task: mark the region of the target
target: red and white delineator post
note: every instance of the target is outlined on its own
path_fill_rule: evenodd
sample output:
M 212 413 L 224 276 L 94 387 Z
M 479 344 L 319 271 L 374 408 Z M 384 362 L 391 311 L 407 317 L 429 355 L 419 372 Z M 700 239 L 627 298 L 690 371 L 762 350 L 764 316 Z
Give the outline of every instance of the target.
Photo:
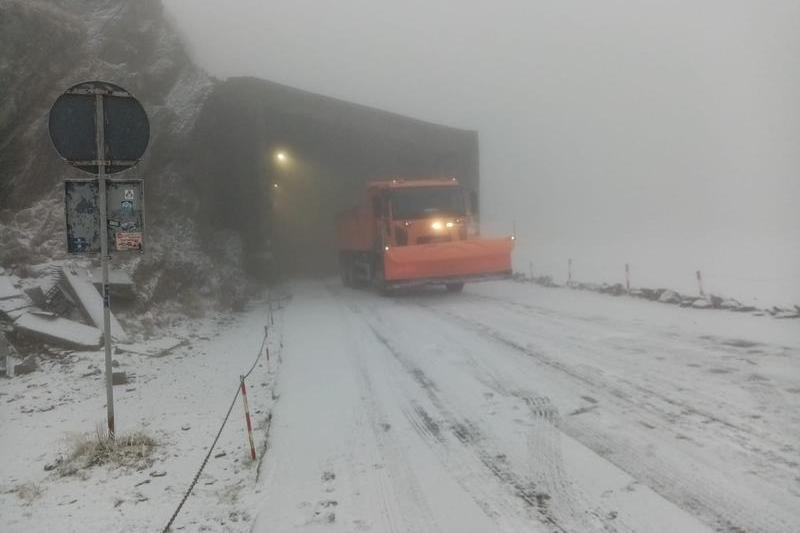
M 256 459 L 256 453 L 252 429 L 251 419 L 247 397 L 245 379 L 243 375 L 240 378 L 241 393 L 245 414 L 246 426 L 251 454 L 251 459 L 255 461 Z
M 630 292 L 630 270 L 629 265 L 627 262 L 625 265 L 625 272 L 626 290 L 629 294 Z

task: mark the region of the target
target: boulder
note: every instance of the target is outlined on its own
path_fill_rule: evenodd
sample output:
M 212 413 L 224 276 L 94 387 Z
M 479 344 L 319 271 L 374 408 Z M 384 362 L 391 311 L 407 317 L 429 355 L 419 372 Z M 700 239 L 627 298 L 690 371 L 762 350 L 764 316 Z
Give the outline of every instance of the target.
M 660 299 L 658 298 L 663 294 L 663 290 L 655 289 L 642 288 L 638 290 L 641 296 L 642 297 L 652 301 Z M 633 295 L 634 291 L 631 291 Z
M 723 309 L 733 310 L 737 310 L 742 307 L 742 304 L 738 301 L 734 299 L 729 298 L 725 299 L 721 302 L 719 307 Z
M 705 309 L 713 307 L 713 306 L 712 302 L 703 298 L 700 298 L 700 299 L 693 300 L 695 301 L 690 305 L 694 308 L 701 309 Z
M 682 298 L 680 294 L 675 291 L 667 289 L 662 292 L 658 299 L 659 302 L 666 303 L 677 304 L 681 303 Z
M 627 293 L 626 289 L 620 282 L 609 287 L 609 293 L 615 296 L 619 296 Z

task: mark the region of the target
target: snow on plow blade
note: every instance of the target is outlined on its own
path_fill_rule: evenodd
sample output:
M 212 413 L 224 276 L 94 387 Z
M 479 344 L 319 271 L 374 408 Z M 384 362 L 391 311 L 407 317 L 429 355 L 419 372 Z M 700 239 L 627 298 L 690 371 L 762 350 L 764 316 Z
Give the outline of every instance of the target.
M 467 281 L 488 278 L 494 279 L 511 276 L 511 253 L 514 243 L 509 237 L 499 239 L 482 239 L 393 247 L 384 253 L 385 280 L 395 286 L 454 281 Z

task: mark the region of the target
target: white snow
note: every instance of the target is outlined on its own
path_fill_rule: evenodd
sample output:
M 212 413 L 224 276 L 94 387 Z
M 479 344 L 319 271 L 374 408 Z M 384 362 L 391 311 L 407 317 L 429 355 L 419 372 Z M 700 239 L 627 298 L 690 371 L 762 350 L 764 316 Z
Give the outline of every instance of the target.
M 285 351 L 273 421 L 272 448 L 265 463 L 264 504 L 253 531 L 664 531 L 797 531 L 800 526 L 800 500 L 793 467 L 800 459 L 796 436 L 800 433 L 800 327 L 765 318 L 680 308 L 646 301 L 510 283 L 477 284 L 459 296 L 427 291 L 392 299 L 330 285 L 300 284 L 287 314 Z
M 125 371 L 134 381 L 114 388 L 117 433 L 142 431 L 158 441 L 153 467 L 141 470 L 97 466 L 63 478 L 43 467 L 70 452 L 72 438 L 79 433 L 92 439 L 97 428 L 104 429 L 106 416 L 102 350 L 68 353 L 56 359 L 41 358 L 39 372 L 0 381 L 0 449 L 5 459 L 0 464 L 0 505 L 3 533 L 55 532 L 161 531 L 182 498 L 215 435 L 238 386 L 240 375 L 247 371 L 257 354 L 268 318 L 264 303 L 256 303 L 248 313 L 182 323 L 169 333 L 173 336 L 183 335 L 189 342 L 162 359 L 128 353 L 115 355 L 116 371 Z M 248 531 L 254 511 L 256 464 L 250 461 L 241 404 L 237 402 L 212 456 L 193 493 L 174 525 L 184 531 Z M 262 449 L 276 361 L 268 363 L 262 358 L 248 381 L 248 395 L 258 449 Z M 35 487 L 41 494 L 30 500 L 23 497 L 23 487 Z M 279 353 L 278 336 L 269 341 L 274 353 Z M 150 471 L 166 472 L 163 477 L 151 477 Z
M 393 298 L 342 288 L 334 280 L 293 283 L 293 297 L 272 328 L 269 365 L 263 360 L 248 382 L 258 448 L 265 447 L 268 411 L 272 412 L 268 447 L 259 479 L 248 459 L 240 404 L 223 433 L 218 449 L 227 455 L 212 460 L 175 524 L 181 530 L 347 532 L 587 532 L 762 531 L 791 533 L 800 530 L 800 493 L 796 479 L 800 458 L 800 328 L 797 321 L 680 307 L 637 299 L 508 282 L 471 285 L 460 295 L 432 289 Z M 41 468 L 64 451 L 67 432 L 90 432 L 104 419 L 102 352 L 78 352 L 58 361 L 43 361 L 44 371 L 2 382 L 0 449 L 15 461 L 0 462 L 0 502 L 7 531 L 153 531 L 163 527 L 203 456 L 268 323 L 266 305 L 258 302 L 250 311 L 221 320 L 188 323 L 164 335 L 191 341 L 160 359 L 134 353 L 116 354 L 121 369 L 136 377 L 132 385 L 115 388 L 119 430 L 144 429 L 161 443 L 152 469 L 166 472 L 165 477 L 101 467 L 64 479 Z M 28 482 L 40 487 L 42 494 L 29 503 L 17 496 Z
M 144 355 L 152 357 L 161 357 L 166 355 L 176 348 L 187 342 L 183 339 L 172 337 L 165 337 L 157 339 L 149 340 L 145 342 L 127 344 L 119 343 L 114 346 L 116 350 L 123 353 L 133 353 L 139 355 Z
M 17 297 L 22 295 L 22 291 L 14 286 L 14 278 L 7 276 L 0 276 L 0 300 L 2 300 Z
M 14 327 L 36 337 L 43 338 L 58 344 L 65 343 L 73 347 L 86 348 L 98 347 L 102 341 L 102 334 L 99 329 L 59 317 L 49 317 L 41 316 L 29 312 L 19 317 L 14 323 Z
M 64 268 L 64 275 L 72 291 L 79 301 L 82 307 L 96 326 L 102 330 L 104 324 L 103 301 L 102 297 L 98 291 L 89 280 L 74 272 L 68 268 Z M 128 342 L 128 337 L 121 325 L 112 312 L 110 319 L 111 335 L 113 339 L 122 342 Z

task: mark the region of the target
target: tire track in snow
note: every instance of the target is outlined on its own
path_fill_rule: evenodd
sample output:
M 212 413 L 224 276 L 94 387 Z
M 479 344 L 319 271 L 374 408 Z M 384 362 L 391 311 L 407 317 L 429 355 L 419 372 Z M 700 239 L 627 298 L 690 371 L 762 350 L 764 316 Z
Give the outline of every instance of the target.
M 729 495 L 725 488 L 708 482 L 706 476 L 698 475 L 696 470 L 689 470 L 676 475 L 672 466 L 629 444 L 623 439 L 588 431 L 578 425 L 570 424 L 564 427 L 568 434 L 683 509 L 701 518 L 717 531 L 727 533 L 758 532 L 779 532 L 794 533 L 798 520 L 787 515 L 775 516 L 777 509 L 759 515 L 749 512 L 745 502 Z M 425 303 L 415 302 L 416 306 L 425 309 L 439 317 L 445 316 L 473 332 L 511 349 L 576 380 L 597 393 L 610 394 L 628 404 L 635 410 L 642 410 L 641 399 L 564 364 L 529 346 L 524 346 L 485 324 L 447 310 L 435 309 Z M 687 413 L 701 416 L 734 430 L 748 432 L 746 429 L 651 390 L 622 379 L 625 384 L 632 386 L 637 392 L 662 400 L 668 404 L 681 408 Z
M 483 323 L 447 310 L 434 309 L 428 305 L 417 302 L 417 305 L 439 316 L 443 313 L 458 324 L 471 328 L 476 328 L 484 336 L 506 345 L 518 352 L 534 358 L 540 362 L 585 383 L 588 386 L 608 391 L 619 399 L 627 402 L 638 410 L 644 407 L 670 425 L 674 425 L 677 419 L 681 418 L 705 425 L 712 423 L 719 428 L 723 437 L 733 440 L 744 449 L 751 452 L 761 453 L 761 446 L 752 444 L 752 438 L 756 438 L 773 447 L 773 461 L 793 471 L 797 466 L 796 458 L 782 455 L 774 450 L 783 450 L 788 444 L 784 441 L 776 440 L 771 433 L 733 422 L 725 417 L 678 399 L 673 396 L 642 385 L 620 376 L 615 376 L 616 382 L 629 388 L 628 392 L 602 379 L 598 373 L 588 372 L 573 368 L 528 345 L 524 346 L 502 334 L 497 330 Z M 571 342 L 575 347 L 584 351 L 593 351 L 591 347 L 581 343 Z M 767 464 L 766 469 L 775 467 Z M 490 302 L 496 299 L 484 298 Z M 532 306 L 519 305 L 524 308 Z
M 473 422 L 456 416 L 444 402 L 436 385 L 421 369 L 410 362 L 357 306 L 351 306 L 352 310 L 363 318 L 375 337 L 400 364 L 411 378 L 424 393 L 445 423 L 440 423 L 422 407 L 412 401 L 411 408 L 403 411 L 421 436 L 434 445 L 447 447 L 452 440 L 445 435 L 451 435 L 463 448 L 477 459 L 483 470 L 503 486 L 516 499 L 522 503 L 523 516 L 531 516 L 561 532 L 569 532 L 549 508 L 550 495 L 537 490 L 535 483 L 523 477 L 502 459 L 503 454 L 490 448 L 488 440 Z M 498 499 L 493 490 L 481 483 L 470 482 L 471 476 L 461 476 L 460 482 L 472 494 L 477 497 L 476 502 L 495 519 L 505 518 L 510 510 L 519 515 L 520 509 L 510 509 L 506 500 Z M 446 428 L 447 434 L 442 429 L 443 424 Z M 461 466 L 469 467 L 468 462 Z
M 387 434 L 385 411 L 378 398 L 361 351 L 357 345 L 350 352 L 356 370 L 368 424 L 377 444 L 370 462 L 372 467 L 379 470 L 375 475 L 382 508 L 390 533 L 437 533 L 441 531 L 426 501 L 422 499 L 419 481 L 409 466 L 410 462 L 405 454 Z M 338 292 L 328 286 L 329 291 L 336 297 Z M 400 499 L 397 493 L 397 488 L 403 488 Z
M 734 438 L 743 448 L 752 449 L 749 437 L 753 436 L 772 445 L 778 450 L 787 444 L 773 439 L 774 435 L 767 430 L 759 430 L 753 427 L 742 425 L 710 411 L 682 401 L 671 395 L 648 388 L 624 378 L 618 377 L 619 382 L 648 397 L 672 406 L 681 416 L 692 416 L 700 419 L 703 424 L 711 422 L 728 431 L 727 436 Z M 478 326 L 497 341 L 508 344 L 517 351 L 524 351 L 544 363 L 571 374 L 573 378 L 582 379 L 588 377 L 586 373 L 571 370 L 565 365 L 528 346 L 523 346 L 503 336 L 497 336 L 498 332 L 484 324 L 448 310 L 443 310 L 447 316 L 469 326 Z M 484 295 L 471 294 L 467 297 L 476 302 L 488 302 L 522 318 L 531 319 L 531 313 L 555 323 L 569 327 L 569 322 L 557 317 L 553 313 L 533 305 Z M 583 351 L 593 351 L 593 347 L 572 339 L 565 342 Z M 776 461 L 793 469 L 797 466 L 792 458 L 776 457 Z M 578 321 L 582 321 L 595 328 L 597 323 L 585 317 L 577 316 L 569 318 Z M 630 401 L 630 395 L 617 388 L 613 391 L 619 398 Z M 785 403 L 774 390 L 771 400 L 779 400 L 773 404 L 781 405 Z M 763 387 L 753 392 L 755 396 L 763 398 L 766 394 Z M 415 302 L 433 313 L 433 308 L 425 303 Z M 645 348 L 660 349 L 664 346 L 649 345 Z M 684 345 L 683 349 L 697 350 L 692 345 Z M 641 398 L 636 397 L 636 404 L 641 403 Z M 643 339 L 636 339 L 640 344 Z M 675 421 L 670 417 L 669 422 Z
M 634 531 L 615 511 L 603 510 L 588 498 L 576 487 L 568 481 L 569 477 L 565 471 L 561 445 L 562 434 L 558 426 L 560 418 L 558 412 L 549 399 L 515 387 L 512 380 L 497 374 L 497 369 L 486 364 L 486 358 L 478 357 L 469 349 L 464 349 L 459 356 L 467 358 L 474 379 L 495 394 L 506 399 L 518 401 L 531 412 L 531 430 L 527 435 L 529 455 L 526 463 L 530 478 L 539 482 L 540 491 L 536 499 L 537 505 L 548 504 L 548 510 L 570 531 Z M 395 324 L 391 321 L 386 321 L 381 314 L 381 306 L 368 303 L 369 319 L 380 326 L 378 335 L 385 337 Z M 418 368 L 413 366 L 408 372 L 414 375 L 422 388 L 430 386 L 441 396 L 432 381 Z M 411 361 L 393 346 L 389 350 Z M 354 312 L 360 312 L 356 307 L 351 305 Z M 458 346 L 458 340 L 448 339 L 453 340 Z

